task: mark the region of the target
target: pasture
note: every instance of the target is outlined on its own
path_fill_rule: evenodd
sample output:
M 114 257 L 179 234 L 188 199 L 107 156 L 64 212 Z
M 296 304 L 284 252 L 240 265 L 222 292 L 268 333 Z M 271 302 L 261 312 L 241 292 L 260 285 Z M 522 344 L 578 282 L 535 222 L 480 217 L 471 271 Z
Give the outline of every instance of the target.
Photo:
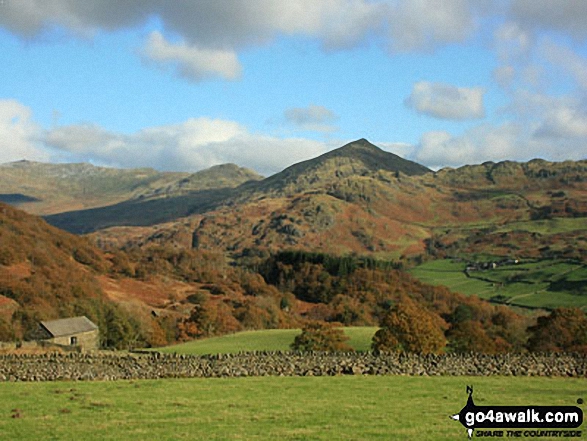
M 301 333 L 301 329 L 274 329 L 270 330 L 248 331 L 222 336 L 203 339 L 157 349 L 157 351 L 168 353 L 191 354 L 199 355 L 204 354 L 229 353 L 260 351 L 288 351 L 296 336 Z M 344 327 L 344 332 L 349 338 L 348 344 L 356 351 L 369 351 L 372 338 L 378 327 Z
M 8 440 L 24 439 L 45 440 L 193 440 L 197 439 L 216 440 L 240 439 L 245 440 L 451 440 L 466 439 L 465 429 L 458 423 L 449 419 L 449 415 L 458 412 L 466 403 L 465 386 L 474 385 L 476 405 L 576 405 L 577 399 L 587 397 L 587 384 L 584 379 L 495 377 L 459 377 L 345 376 L 341 377 L 266 377 L 231 379 L 181 379 L 102 382 L 0 383 L 0 438 Z
M 423 282 L 448 287 L 451 291 L 458 292 L 468 295 L 475 295 L 484 299 L 516 306 L 552 309 L 558 307 L 572 307 L 587 308 L 587 267 L 581 264 L 560 260 L 550 260 L 530 261 L 500 266 L 494 269 L 479 271 L 469 271 L 468 276 L 465 272 L 466 262 L 454 259 L 446 259 L 427 262 L 411 270 L 411 274 Z

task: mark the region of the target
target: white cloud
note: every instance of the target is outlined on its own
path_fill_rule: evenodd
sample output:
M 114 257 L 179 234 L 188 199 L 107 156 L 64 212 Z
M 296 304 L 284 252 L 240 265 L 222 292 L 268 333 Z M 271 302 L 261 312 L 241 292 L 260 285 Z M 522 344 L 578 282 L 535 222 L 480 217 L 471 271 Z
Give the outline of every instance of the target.
M 422 81 L 414 84 L 411 94 L 406 100 L 405 104 L 410 107 L 414 108 L 417 112 L 438 118 L 458 120 L 483 118 L 485 114 L 483 103 L 484 90 L 481 88 L 461 88 L 447 84 Z
M 520 159 L 519 143 L 520 129 L 517 125 L 509 123 L 498 127 L 487 125 L 480 125 L 470 130 L 461 136 L 453 136 L 447 132 L 428 132 L 423 135 L 414 155 L 415 160 L 435 169 L 447 166 L 461 166 L 467 164 L 476 164 L 488 161 L 497 161 L 509 159 Z
M 516 71 L 514 67 L 510 65 L 497 66 L 499 67 L 494 69 L 493 74 L 493 79 L 503 88 L 509 88 L 513 83 L 516 76 Z
M 399 156 L 405 159 L 413 158 L 416 148 L 413 144 L 401 142 L 374 142 L 374 144 L 378 146 L 384 150 Z
M 135 25 L 145 20 L 153 10 L 155 2 L 148 0 L 144 2 L 132 1 L 102 0 L 98 2 L 69 0 L 5 0 L 1 7 L 0 24 L 13 32 L 28 38 L 34 37 L 40 33 L 55 26 L 60 26 L 82 35 L 90 35 L 100 29 L 112 30 Z
M 90 1 L 68 0 L 5 0 L 0 17 L 0 24 L 13 32 L 30 38 L 51 27 L 59 26 L 81 34 L 92 34 L 99 30 L 109 31 L 141 25 L 151 17 L 158 17 L 167 33 L 181 36 L 188 46 L 203 49 L 225 49 L 237 50 L 246 46 L 264 44 L 279 35 L 302 35 L 318 38 L 326 48 L 346 48 L 360 45 L 374 35 L 387 39 L 386 43 L 393 51 L 429 50 L 443 45 L 461 42 L 472 35 L 484 17 L 499 17 L 507 23 L 500 31 L 503 37 L 524 47 L 524 39 L 537 30 L 553 30 L 579 38 L 587 37 L 587 3 L 583 0 L 507 0 L 501 1 L 433 0 L 298 0 L 285 2 L 280 0 L 226 0 L 222 1 L 164 0 L 112 0 Z
M 158 16 L 167 30 L 183 37 L 189 44 L 204 48 L 235 48 L 269 41 L 278 34 L 302 34 L 321 38 L 328 47 L 353 47 L 380 23 L 384 4 L 362 0 L 301 0 L 284 2 L 279 0 L 235 0 L 196 2 L 189 0 L 147 0 L 143 1 L 129 0 L 121 2 L 116 0 L 102 0 L 98 2 L 84 2 L 68 0 L 9 0 L 3 6 L 3 13 L 0 17 L 0 23 L 15 33 L 30 37 L 54 25 L 62 26 L 75 32 L 90 33 L 100 29 L 110 30 L 128 27 L 143 23 L 151 16 Z
M 567 74 L 568 74 L 583 91 L 587 91 L 587 59 L 581 56 L 569 48 L 556 43 L 550 40 L 545 40 L 541 45 L 539 50 L 542 56 L 550 62 L 554 68 L 562 69 Z
M 241 66 L 234 51 L 218 49 L 202 49 L 182 43 L 173 44 L 167 41 L 161 33 L 155 31 L 151 33 L 143 50 L 143 57 L 164 67 L 168 65 L 175 66 L 178 75 L 190 81 L 197 82 L 212 77 L 221 77 L 227 80 L 235 80 L 241 76 Z
M 510 160 L 527 161 L 534 158 L 543 158 L 556 161 L 571 159 L 576 160 L 587 158 L 587 101 L 571 97 L 552 97 L 548 95 L 523 91 L 519 91 L 513 94 L 513 100 L 507 111 L 512 117 L 510 121 L 500 125 L 484 124 L 472 128 L 459 136 L 454 136 L 446 132 L 428 132 L 423 135 L 412 156 L 416 160 L 432 168 L 439 168 L 445 166 L 458 166 L 493 161 Z
M 285 120 L 303 130 L 323 132 L 332 132 L 337 130 L 337 127 L 331 124 L 338 120 L 338 116 L 332 111 L 323 106 L 312 105 L 302 108 L 298 108 L 298 107 L 286 109 L 284 113 Z
M 585 38 L 587 35 L 587 4 L 584 0 L 565 0 L 561 1 L 543 0 L 511 0 L 510 15 L 523 26 L 532 29 L 543 29 L 559 31 L 579 39 Z
M 390 2 L 387 19 L 390 37 L 389 48 L 395 51 L 430 50 L 442 45 L 464 41 L 471 33 L 475 27 L 475 21 L 472 9 L 472 3 L 466 0 L 445 0 L 441 2 L 434 0 L 411 0 L 399 2 Z
M 546 117 L 535 133 L 535 137 L 544 137 L 556 140 L 563 138 L 577 139 L 583 141 L 587 140 L 587 110 L 578 106 L 558 106 L 550 109 L 546 114 Z
M 91 35 L 100 30 L 110 31 L 142 25 L 151 17 L 159 17 L 167 36 L 174 35 L 182 38 L 186 47 L 195 48 L 199 51 L 207 49 L 237 51 L 247 46 L 265 44 L 280 35 L 300 35 L 318 39 L 326 49 L 347 49 L 371 42 L 374 38 L 394 51 L 429 50 L 447 44 L 464 41 L 476 27 L 476 17 L 473 5 L 466 0 L 413 0 L 405 1 L 383 0 L 298 0 L 285 2 L 280 0 L 226 0 L 222 1 L 162 0 L 127 0 L 122 2 L 115 0 L 102 0 L 98 2 L 67 0 L 6 0 L 0 18 L 0 24 L 17 34 L 30 38 L 54 27 L 66 28 L 76 34 Z
M 547 94 L 523 90 L 517 90 L 511 93 L 511 103 L 504 111 L 503 117 L 508 117 L 509 121 L 499 125 L 495 125 L 487 123 L 476 126 L 457 136 L 444 132 L 428 132 L 422 136 L 412 155 L 414 159 L 432 168 L 439 168 L 445 166 L 458 166 L 493 161 L 510 160 L 527 161 L 534 158 L 542 158 L 556 161 L 585 159 L 587 155 L 587 98 L 568 96 L 553 97 Z
M 230 162 L 253 169 L 265 175 L 273 174 L 294 163 L 315 157 L 339 145 L 334 142 L 326 143 L 303 138 L 282 138 L 250 132 L 246 127 L 234 121 L 205 118 L 192 118 L 180 123 L 146 128 L 131 134 L 126 134 L 109 131 L 95 124 L 80 124 L 64 126 L 45 131 L 34 122 L 31 109 L 14 100 L 0 100 L 0 163 L 16 161 L 23 159 L 41 161 L 89 162 L 101 165 L 129 168 L 140 167 L 150 167 L 161 170 L 194 172 L 211 166 Z
M 10 162 L 24 159 L 36 161 L 44 161 L 48 160 L 50 156 L 48 152 L 44 151 L 40 141 L 41 131 L 40 127 L 31 120 L 31 109 L 14 100 L 0 100 L 0 163 Z
M 326 152 L 328 148 L 326 144 L 316 141 L 292 138 L 284 139 L 251 133 L 244 126 L 232 121 L 204 118 L 193 118 L 179 124 L 148 128 L 133 134 L 127 135 L 109 132 L 97 126 L 79 125 L 61 127 L 49 132 L 46 137 L 46 144 L 56 150 L 65 153 L 78 160 L 120 167 L 151 167 L 162 170 L 183 171 L 197 171 L 214 165 L 231 162 L 246 167 L 254 169 L 265 175 L 274 173 L 292 164 Z
M 525 58 L 528 56 L 534 44 L 534 39 L 533 34 L 523 28 L 516 22 L 508 21 L 497 28 L 494 33 L 494 42 L 498 57 L 506 63 Z

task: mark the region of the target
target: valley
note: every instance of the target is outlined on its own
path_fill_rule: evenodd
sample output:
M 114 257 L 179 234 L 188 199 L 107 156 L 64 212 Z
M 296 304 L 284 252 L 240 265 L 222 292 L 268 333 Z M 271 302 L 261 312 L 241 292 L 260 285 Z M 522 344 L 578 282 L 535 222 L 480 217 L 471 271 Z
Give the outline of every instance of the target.
M 490 351 L 521 350 L 537 317 L 559 307 L 587 308 L 586 282 L 587 230 L 587 161 L 555 163 L 544 161 L 487 163 L 435 171 L 382 150 L 363 138 L 318 157 L 294 165 L 267 178 L 229 163 L 193 174 L 107 169 L 84 164 L 58 165 L 22 162 L 0 165 L 0 192 L 13 206 L 44 216 L 45 221 L 3 205 L 0 234 L 4 246 L 0 263 L 1 334 L 3 339 L 24 338 L 39 318 L 85 313 L 107 329 L 118 329 L 102 336 L 104 344 L 119 347 L 156 346 L 248 330 L 300 327 L 312 319 L 349 326 L 376 326 L 388 309 L 406 295 L 431 311 L 445 324 L 449 344 L 458 334 L 460 312 L 467 308 L 466 321 L 479 327 L 479 341 L 466 343 Z M 480 263 L 506 261 L 519 263 L 478 270 Z

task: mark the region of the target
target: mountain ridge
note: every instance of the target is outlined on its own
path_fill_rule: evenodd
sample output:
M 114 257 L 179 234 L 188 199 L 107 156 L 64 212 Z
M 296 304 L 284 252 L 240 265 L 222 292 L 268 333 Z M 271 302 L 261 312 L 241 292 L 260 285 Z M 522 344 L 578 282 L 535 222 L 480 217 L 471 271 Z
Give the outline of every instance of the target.
M 132 244 L 170 241 L 181 247 L 218 250 L 232 254 L 255 248 L 277 250 L 289 247 L 340 254 L 375 254 L 387 259 L 426 253 L 439 234 L 449 237 L 463 237 L 464 233 L 454 236 L 455 228 L 500 225 L 552 218 L 587 217 L 587 161 L 550 162 L 538 159 L 522 163 L 512 161 L 492 162 L 433 172 L 425 167 L 384 151 L 361 138 L 315 158 L 292 165 L 281 172 L 264 179 L 234 165 L 224 165 L 177 179 L 158 192 L 146 193 L 104 207 L 66 212 L 45 217 L 53 225 L 78 234 L 90 233 L 103 242 Z M 199 189 L 199 178 L 208 174 L 217 185 L 215 172 L 238 175 L 232 186 Z
M 52 215 L 65 212 L 104 207 L 135 199 L 153 198 L 183 195 L 191 191 L 206 190 L 234 187 L 248 181 L 253 181 L 263 179 L 256 172 L 231 164 L 218 165 L 192 174 L 184 172 L 161 172 L 151 168 L 120 169 L 107 167 L 101 167 L 86 163 L 55 164 L 22 160 L 10 163 L 0 164 L 0 202 L 10 203 L 31 213 L 42 215 Z

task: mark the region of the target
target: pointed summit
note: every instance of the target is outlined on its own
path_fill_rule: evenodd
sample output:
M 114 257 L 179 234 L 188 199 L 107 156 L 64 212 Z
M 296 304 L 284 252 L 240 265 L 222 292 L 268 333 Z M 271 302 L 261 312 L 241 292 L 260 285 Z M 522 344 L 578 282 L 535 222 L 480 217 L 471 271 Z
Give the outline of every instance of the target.
M 420 164 L 402 158 L 392 153 L 385 151 L 371 143 L 363 137 L 361 139 L 351 142 L 316 159 L 327 159 L 340 157 L 345 158 L 349 158 L 361 161 L 370 171 L 384 170 L 394 172 L 401 172 L 407 175 L 422 175 L 432 171 Z
M 428 168 L 385 151 L 374 145 L 367 140 L 362 138 L 315 158 L 295 164 L 261 182 L 260 188 L 267 189 L 278 189 L 282 190 L 288 187 L 296 191 L 301 191 L 306 187 L 322 182 L 340 179 L 345 176 L 356 175 L 362 175 L 381 171 L 400 172 L 407 175 L 421 175 L 431 172 Z

